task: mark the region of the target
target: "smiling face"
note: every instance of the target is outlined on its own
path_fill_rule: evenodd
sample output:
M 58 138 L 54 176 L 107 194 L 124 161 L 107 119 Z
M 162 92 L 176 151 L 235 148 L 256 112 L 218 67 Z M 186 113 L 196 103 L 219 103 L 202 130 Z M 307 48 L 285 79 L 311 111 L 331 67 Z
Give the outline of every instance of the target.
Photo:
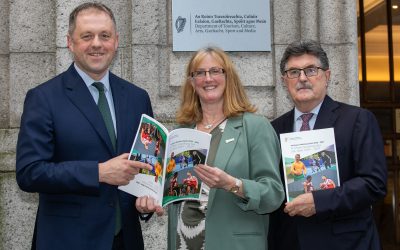
M 319 69 L 317 75 L 308 77 L 301 71 L 300 77 L 291 79 L 284 74 L 282 78 L 285 83 L 290 94 L 297 108 L 302 112 L 310 112 L 314 108 L 320 103 L 321 103 L 326 95 L 327 91 L 328 82 L 330 75 L 330 69 L 325 70 Z M 290 57 L 286 64 L 285 70 L 294 69 L 302 69 L 310 67 L 321 67 L 321 64 L 317 57 L 308 54 L 304 54 L 300 56 L 294 56 Z
M 206 73 L 206 76 L 202 78 L 192 78 L 192 84 L 195 91 L 199 97 L 200 101 L 202 105 L 207 104 L 218 104 L 222 106 L 224 101 L 223 97 L 226 85 L 226 79 L 225 74 L 216 75 L 211 77 L 209 73 Z M 211 54 L 207 54 L 199 64 L 193 71 L 203 71 L 201 70 L 207 71 L 213 68 L 224 68 Z
M 115 55 L 118 45 L 118 35 L 116 32 L 115 26 L 112 20 L 108 14 L 99 10 L 91 8 L 80 12 L 76 19 L 76 25 L 73 33 L 67 36 L 68 48 L 73 53 L 75 64 L 82 70 L 95 80 L 100 80 L 106 73 Z

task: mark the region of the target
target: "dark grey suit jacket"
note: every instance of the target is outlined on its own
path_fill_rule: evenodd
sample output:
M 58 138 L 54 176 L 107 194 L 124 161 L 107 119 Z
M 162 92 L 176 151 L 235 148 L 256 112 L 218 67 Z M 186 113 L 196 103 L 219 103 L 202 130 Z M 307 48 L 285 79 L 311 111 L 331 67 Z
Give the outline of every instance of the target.
M 299 216 L 291 217 L 283 212 L 284 205 L 271 215 L 271 221 L 269 233 L 269 250 L 322 249 L 342 250 L 347 249 L 355 250 L 380 249 L 380 244 L 372 213 L 371 205 L 385 196 L 386 192 L 387 169 L 383 149 L 382 137 L 376 119 L 372 113 L 364 109 L 334 101 L 327 95 L 321 106 L 314 128 L 318 129 L 334 127 L 340 179 L 341 186 L 334 189 L 313 192 L 316 211 L 316 215 L 309 218 Z M 294 109 L 271 122 L 277 134 L 293 132 Z M 282 168 L 281 175 L 283 180 Z

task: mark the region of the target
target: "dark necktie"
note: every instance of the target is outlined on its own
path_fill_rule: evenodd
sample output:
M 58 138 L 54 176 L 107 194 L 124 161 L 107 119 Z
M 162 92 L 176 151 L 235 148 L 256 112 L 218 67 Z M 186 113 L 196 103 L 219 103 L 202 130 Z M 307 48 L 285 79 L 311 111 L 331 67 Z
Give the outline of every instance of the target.
M 99 82 L 95 82 L 94 81 L 93 86 L 95 86 L 99 92 L 98 107 L 101 113 L 107 129 L 109 136 L 111 140 L 114 151 L 116 150 L 116 139 L 113 121 L 112 118 L 108 102 L 106 96 L 105 97 L 104 87 L 103 83 Z
M 313 113 L 306 113 L 300 116 L 302 120 L 302 125 L 300 129 L 300 131 L 303 131 L 310 130 L 309 122 L 313 115 Z
M 104 87 L 103 83 L 99 82 L 94 82 L 93 84 L 97 89 L 99 93 L 99 95 L 98 104 L 97 104 L 104 121 L 110 138 L 113 146 L 114 151 L 116 151 L 116 139 L 115 132 L 110 110 L 106 96 L 105 97 Z M 119 200 L 117 197 L 115 209 L 116 209 L 116 220 L 115 235 L 117 235 L 121 229 L 121 220 L 122 222 L 121 213 L 119 202 Z

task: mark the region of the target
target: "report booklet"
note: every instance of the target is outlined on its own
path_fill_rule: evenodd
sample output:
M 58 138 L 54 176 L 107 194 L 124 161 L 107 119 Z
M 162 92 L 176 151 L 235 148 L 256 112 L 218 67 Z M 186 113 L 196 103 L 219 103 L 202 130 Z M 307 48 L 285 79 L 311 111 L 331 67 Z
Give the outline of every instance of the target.
M 210 134 L 198 130 L 187 128 L 179 128 L 169 132 L 166 127 L 152 117 L 143 114 L 141 118 L 141 122 L 131 149 L 129 159 L 148 163 L 152 166 L 152 170 L 148 170 L 142 169 L 128 185 L 123 186 L 119 186 L 119 189 L 138 197 L 149 195 L 157 201 L 159 205 L 165 206 L 172 202 L 180 200 L 195 200 L 200 198 L 202 182 L 196 175 L 193 168 L 198 164 L 205 164 L 210 146 L 211 138 Z
M 285 179 L 286 196 L 288 202 L 292 200 L 300 194 L 311 192 L 315 190 L 321 190 L 333 188 L 340 186 L 339 169 L 337 158 L 334 131 L 334 128 L 321 129 L 280 134 L 282 154 L 282 160 Z

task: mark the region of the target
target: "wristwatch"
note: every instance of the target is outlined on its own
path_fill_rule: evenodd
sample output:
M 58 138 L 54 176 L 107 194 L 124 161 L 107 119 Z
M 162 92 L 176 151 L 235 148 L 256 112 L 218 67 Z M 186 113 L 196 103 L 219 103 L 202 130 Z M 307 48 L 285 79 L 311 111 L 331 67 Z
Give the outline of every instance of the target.
M 235 185 L 232 187 L 231 187 L 229 191 L 233 193 L 238 193 L 239 190 L 241 185 L 242 185 L 242 181 L 240 179 L 236 178 L 235 179 Z

